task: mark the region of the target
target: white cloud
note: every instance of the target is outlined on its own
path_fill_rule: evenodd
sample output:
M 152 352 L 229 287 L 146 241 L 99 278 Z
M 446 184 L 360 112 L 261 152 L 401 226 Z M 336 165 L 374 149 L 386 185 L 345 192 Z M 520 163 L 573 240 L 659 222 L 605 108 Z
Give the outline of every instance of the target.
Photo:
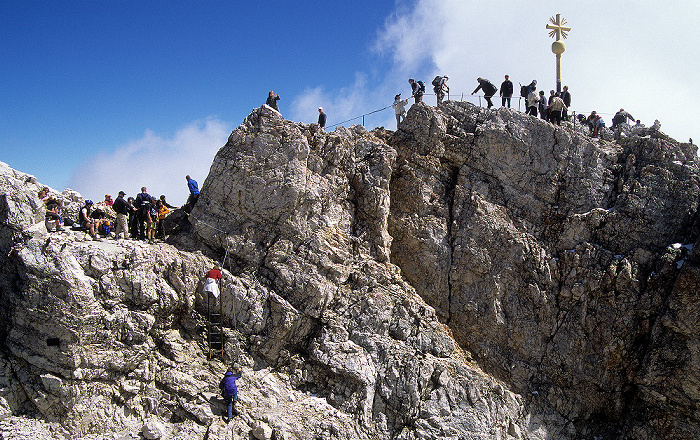
M 185 202 L 189 194 L 184 176 L 188 174 L 202 185 L 217 151 L 225 144 L 230 133 L 230 124 L 214 118 L 191 122 L 176 132 L 171 138 L 160 136 L 149 130 L 144 133 L 143 137 L 116 148 L 112 151 L 99 153 L 91 158 L 74 172 L 69 186 L 79 192 L 85 197 L 98 201 L 103 200 L 104 194 L 109 193 L 115 198 L 119 190 L 123 190 L 129 195 L 136 196 L 142 186 L 146 186 L 150 194 L 157 197 L 162 194 L 166 195 L 168 202 L 174 205 L 180 205 Z

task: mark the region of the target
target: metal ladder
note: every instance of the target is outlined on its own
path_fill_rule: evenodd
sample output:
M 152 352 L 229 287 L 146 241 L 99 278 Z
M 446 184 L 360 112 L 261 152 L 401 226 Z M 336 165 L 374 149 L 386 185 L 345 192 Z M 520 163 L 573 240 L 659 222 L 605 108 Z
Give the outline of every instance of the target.
M 211 301 L 213 295 L 207 292 L 207 334 L 208 354 L 207 356 L 209 360 L 217 356 L 223 360 L 224 345 L 223 340 L 222 303 L 222 297 L 218 301 L 218 306 Z M 220 298 L 221 296 L 221 282 L 219 279 L 219 284 Z

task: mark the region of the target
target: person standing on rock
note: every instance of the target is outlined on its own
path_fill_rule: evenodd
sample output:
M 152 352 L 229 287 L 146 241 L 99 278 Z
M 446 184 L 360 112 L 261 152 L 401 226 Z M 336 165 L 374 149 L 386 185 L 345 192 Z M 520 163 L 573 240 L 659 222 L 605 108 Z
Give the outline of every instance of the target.
M 562 99 L 560 98 L 558 93 L 550 100 L 549 108 L 550 122 L 559 125 L 561 124 L 562 116 L 563 112 L 567 109 Z
M 271 107 L 275 110 L 279 112 L 277 101 L 281 98 L 276 94 L 271 90 L 270 89 L 269 94 L 269 95 L 266 101 L 266 104 Z
M 436 76 L 433 82 L 433 89 L 436 95 L 437 100 L 436 102 L 436 106 L 440 106 L 444 98 L 446 93 L 449 93 L 449 86 L 447 86 L 446 81 L 450 78 L 447 76 Z
M 509 79 L 509 75 L 505 75 L 505 79 L 502 83 L 500 89 L 500 95 L 502 98 L 502 107 L 505 107 L 507 102 L 507 107 L 510 108 L 511 106 L 511 100 L 513 93 L 513 83 Z
M 151 207 L 151 202 L 155 200 L 154 198 L 147 193 L 147 187 L 141 187 L 141 193 L 138 193 L 134 201 L 134 205 L 138 210 L 138 221 L 139 239 L 145 240 L 147 231 L 152 228 L 152 220 L 150 215 Z M 144 225 L 146 225 L 146 233 L 144 230 Z
M 117 199 L 114 202 L 112 206 L 116 213 L 115 239 L 119 239 L 121 234 L 123 233 L 123 239 L 129 239 L 128 226 L 128 216 L 131 209 L 132 209 L 124 198 L 126 194 L 124 191 L 119 191 Z
M 405 116 L 406 112 L 404 106 L 408 104 L 408 99 L 401 100 L 401 94 L 397 94 L 395 97 L 395 101 L 392 105 L 393 109 L 394 107 L 397 124 L 397 130 L 400 123 Z
M 241 378 L 242 374 L 240 367 L 236 366 L 232 369 L 237 371 L 235 375 L 231 368 L 226 372 L 219 385 L 227 407 L 227 417 L 224 417 L 224 421 L 227 423 L 231 421 L 233 413 L 233 407 L 237 400 L 237 388 L 236 381 Z
M 422 98 L 425 91 L 425 87 L 422 81 L 416 81 L 410 77 L 408 81 L 411 86 L 412 90 L 412 96 L 415 100 L 415 104 L 416 103 L 422 102 Z
M 484 93 L 484 97 L 487 102 L 487 108 L 492 108 L 493 104 L 490 98 L 496 93 L 497 89 L 490 81 L 480 77 L 476 79 L 479 84 L 475 90 L 470 94 L 473 95 L 481 89 Z
M 536 88 L 534 86 L 527 96 L 527 114 L 532 116 L 537 117 L 539 99 Z
M 190 194 L 186 203 L 184 207 L 185 212 L 189 214 L 197 202 L 199 195 L 199 191 L 197 182 L 188 175 L 186 175 L 186 178 Z
M 614 128 L 618 125 L 627 122 L 627 119 L 634 121 L 636 120 L 634 118 L 630 113 L 626 112 L 622 107 L 614 116 L 612 120 L 612 128 Z
M 571 95 L 569 91 L 568 90 L 568 86 L 565 85 L 562 92 L 561 97 L 566 108 L 563 111 L 562 116 L 562 120 L 567 121 L 568 121 L 568 108 L 570 107 L 571 103 Z
M 326 115 L 323 111 L 323 108 L 321 107 L 318 108 L 319 113 L 318 124 L 320 128 L 325 128 L 326 120 Z

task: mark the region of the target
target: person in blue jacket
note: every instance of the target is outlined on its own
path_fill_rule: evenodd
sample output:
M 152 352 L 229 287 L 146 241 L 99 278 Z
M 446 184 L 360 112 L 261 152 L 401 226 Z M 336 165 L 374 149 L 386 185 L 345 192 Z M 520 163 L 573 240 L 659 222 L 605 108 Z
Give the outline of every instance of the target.
M 236 373 L 235 375 L 231 368 L 226 372 L 219 385 L 226 404 L 227 404 L 227 417 L 223 418 L 227 424 L 232 418 L 232 414 L 234 403 L 237 399 L 237 388 L 236 381 L 241 378 L 242 372 L 239 367 L 235 367 Z
M 186 175 L 187 184 L 190 194 L 184 207 L 183 208 L 186 213 L 190 213 L 197 201 L 199 196 L 199 191 L 197 182 L 188 175 Z

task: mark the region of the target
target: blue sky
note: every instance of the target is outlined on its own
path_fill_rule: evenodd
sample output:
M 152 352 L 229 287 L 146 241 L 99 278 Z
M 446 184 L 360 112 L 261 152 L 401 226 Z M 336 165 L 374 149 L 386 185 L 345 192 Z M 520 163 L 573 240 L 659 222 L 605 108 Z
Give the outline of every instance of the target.
M 516 84 L 536 78 L 546 90 L 554 87 L 554 58 L 545 26 L 550 16 L 560 12 L 572 27 L 562 61 L 563 81 L 571 88 L 574 109 L 612 114 L 622 106 L 648 126 L 659 118 L 664 132 L 683 141 L 697 133 L 697 71 L 700 7 L 693 1 L 649 2 L 526 2 L 461 0 L 260 2 L 216 1 L 4 1 L 0 1 L 0 160 L 58 190 L 70 187 L 95 200 L 123 189 L 133 195 L 145 184 L 152 194 L 167 194 L 170 201 L 181 204 L 187 197 L 184 173 L 203 183 L 214 155 L 250 111 L 263 103 L 270 88 L 281 95 L 280 111 L 294 121 L 316 122 L 318 105 L 325 108 L 330 125 L 391 104 L 394 93 L 410 94 L 407 77 L 421 78 L 428 84 L 436 73 L 449 74 L 453 98 L 469 99 L 479 75 L 499 85 L 506 72 Z M 395 128 L 390 109 L 365 118 L 367 128 L 383 125 Z

